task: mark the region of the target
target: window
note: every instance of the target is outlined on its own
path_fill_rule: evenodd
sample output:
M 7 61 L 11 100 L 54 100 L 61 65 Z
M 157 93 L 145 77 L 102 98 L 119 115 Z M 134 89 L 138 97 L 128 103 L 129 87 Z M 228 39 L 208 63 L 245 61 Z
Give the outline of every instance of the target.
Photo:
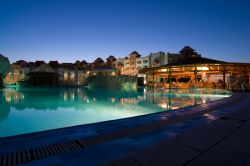
M 138 70 L 142 69 L 141 68 L 141 66 L 137 67 Z
M 68 78 L 68 73 L 64 72 L 64 80 L 67 80 Z
M 137 61 L 137 64 L 141 64 L 141 61 Z
M 143 60 L 143 63 L 148 63 L 148 60 Z
M 146 66 L 143 66 L 143 68 L 147 68 L 149 66 L 144 65 Z

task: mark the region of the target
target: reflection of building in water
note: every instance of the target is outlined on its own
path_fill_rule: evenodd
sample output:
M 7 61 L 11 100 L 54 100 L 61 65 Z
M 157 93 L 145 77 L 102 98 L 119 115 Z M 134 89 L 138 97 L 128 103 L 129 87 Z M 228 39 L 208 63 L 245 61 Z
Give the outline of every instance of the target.
M 0 91 L 0 122 L 7 118 L 10 112 L 10 103 L 9 103 L 11 100 L 10 93 L 8 97 L 5 97 L 3 91 Z
M 145 101 L 148 103 L 152 103 L 157 105 L 165 110 L 172 110 L 198 104 L 206 103 L 211 101 L 211 97 L 213 100 L 218 99 L 225 97 L 227 97 L 231 95 L 228 91 L 224 90 L 217 91 L 214 89 L 205 90 L 185 89 L 155 89 L 151 88 L 153 89 L 147 89 L 147 91 L 145 91 Z

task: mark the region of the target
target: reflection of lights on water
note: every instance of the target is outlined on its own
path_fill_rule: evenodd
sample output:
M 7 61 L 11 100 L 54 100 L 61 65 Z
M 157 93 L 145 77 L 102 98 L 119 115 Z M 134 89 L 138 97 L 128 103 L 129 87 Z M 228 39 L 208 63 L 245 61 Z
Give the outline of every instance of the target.
M 90 102 L 88 98 L 86 101 L 88 104 Z
M 11 97 L 8 95 L 5 97 L 7 102 L 11 102 Z
M 206 102 L 205 98 L 204 100 L 203 98 L 203 104 L 207 103 Z
M 177 109 L 178 109 L 180 108 L 176 106 L 172 106 L 172 110 Z
M 115 97 L 111 98 L 111 102 L 113 103 L 117 100 L 114 98 Z
M 146 93 L 146 89 L 144 87 L 144 93 Z
M 162 108 L 167 109 L 167 103 L 161 103 L 163 104 L 157 104 Z
M 95 97 L 94 96 L 93 100 L 96 101 Z

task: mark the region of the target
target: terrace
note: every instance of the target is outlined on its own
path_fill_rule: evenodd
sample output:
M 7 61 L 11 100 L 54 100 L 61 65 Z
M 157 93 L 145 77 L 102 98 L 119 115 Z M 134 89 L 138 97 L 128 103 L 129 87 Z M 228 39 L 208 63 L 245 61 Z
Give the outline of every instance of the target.
M 201 57 L 191 57 L 183 61 L 180 61 L 157 67 L 147 68 L 140 70 L 139 73 L 146 74 L 146 86 L 156 87 L 163 88 L 213 88 L 226 89 L 238 91 L 243 90 L 249 90 L 250 63 L 232 63 L 220 61 L 215 60 Z

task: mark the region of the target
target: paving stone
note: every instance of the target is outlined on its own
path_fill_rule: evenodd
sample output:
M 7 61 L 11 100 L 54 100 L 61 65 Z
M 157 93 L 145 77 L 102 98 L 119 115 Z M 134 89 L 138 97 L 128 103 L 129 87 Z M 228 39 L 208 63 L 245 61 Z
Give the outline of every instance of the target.
M 63 161 L 68 162 L 75 160 L 81 161 L 81 163 L 85 163 L 83 162 L 90 163 L 99 163 L 104 161 L 113 159 L 113 158 L 117 157 L 136 151 L 137 149 L 132 147 L 130 144 L 134 140 L 127 138 L 121 138 L 123 139 L 119 139 L 110 141 L 100 144 L 95 145 L 93 146 L 87 147 L 75 152 L 67 153 L 60 155 L 60 157 Z
M 171 141 L 167 141 L 169 142 L 164 142 L 146 149 L 138 152 L 132 155 L 127 156 L 131 159 L 131 160 L 139 163 L 143 165 L 178 165 L 182 164 L 199 154 L 200 153 L 192 149 L 188 148 L 184 146 Z
M 100 166 L 138 166 L 138 164 L 134 162 L 130 159 L 126 157 L 122 158 L 118 160 L 113 160 L 99 164 L 97 165 Z
M 217 143 L 219 143 L 217 142 L 223 139 L 220 136 L 212 135 L 202 132 L 189 132 L 189 133 L 178 136 L 173 139 L 175 143 L 176 142 L 177 142 L 192 148 L 196 149 L 200 151 L 204 151 L 213 146 Z
M 241 122 L 237 120 L 232 120 L 228 119 L 224 120 L 225 119 L 221 119 L 217 120 L 207 126 L 207 127 L 200 129 L 201 132 L 205 132 L 205 133 L 222 137 L 224 137 L 228 135 L 238 128 L 242 125 L 242 122 Z
M 22 166 L 52 166 L 59 165 L 63 164 L 63 161 L 57 156 L 53 156 L 55 157 L 51 157 L 44 159 L 40 160 L 36 160 L 34 161 L 21 164 L 19 165 Z
M 206 152 L 200 156 L 196 158 L 186 165 L 191 166 L 246 166 L 250 165 L 250 160 L 249 156 L 243 153 L 240 153 L 229 149 L 221 146 L 217 146 Z
M 250 125 L 244 125 L 244 126 L 238 129 L 236 133 L 240 135 L 246 136 L 250 137 Z
M 222 141 L 221 145 L 229 148 L 236 151 L 244 153 L 249 154 L 249 158 L 250 156 L 250 138 L 246 136 L 239 135 L 238 133 L 234 133 L 233 135 L 228 138 L 227 138 L 223 141 Z
M 225 116 L 226 117 L 233 118 L 234 119 L 245 120 L 249 120 L 250 118 L 249 108 L 241 108 L 243 109 L 239 108 L 237 110 L 239 111 L 236 111 L 230 114 Z

